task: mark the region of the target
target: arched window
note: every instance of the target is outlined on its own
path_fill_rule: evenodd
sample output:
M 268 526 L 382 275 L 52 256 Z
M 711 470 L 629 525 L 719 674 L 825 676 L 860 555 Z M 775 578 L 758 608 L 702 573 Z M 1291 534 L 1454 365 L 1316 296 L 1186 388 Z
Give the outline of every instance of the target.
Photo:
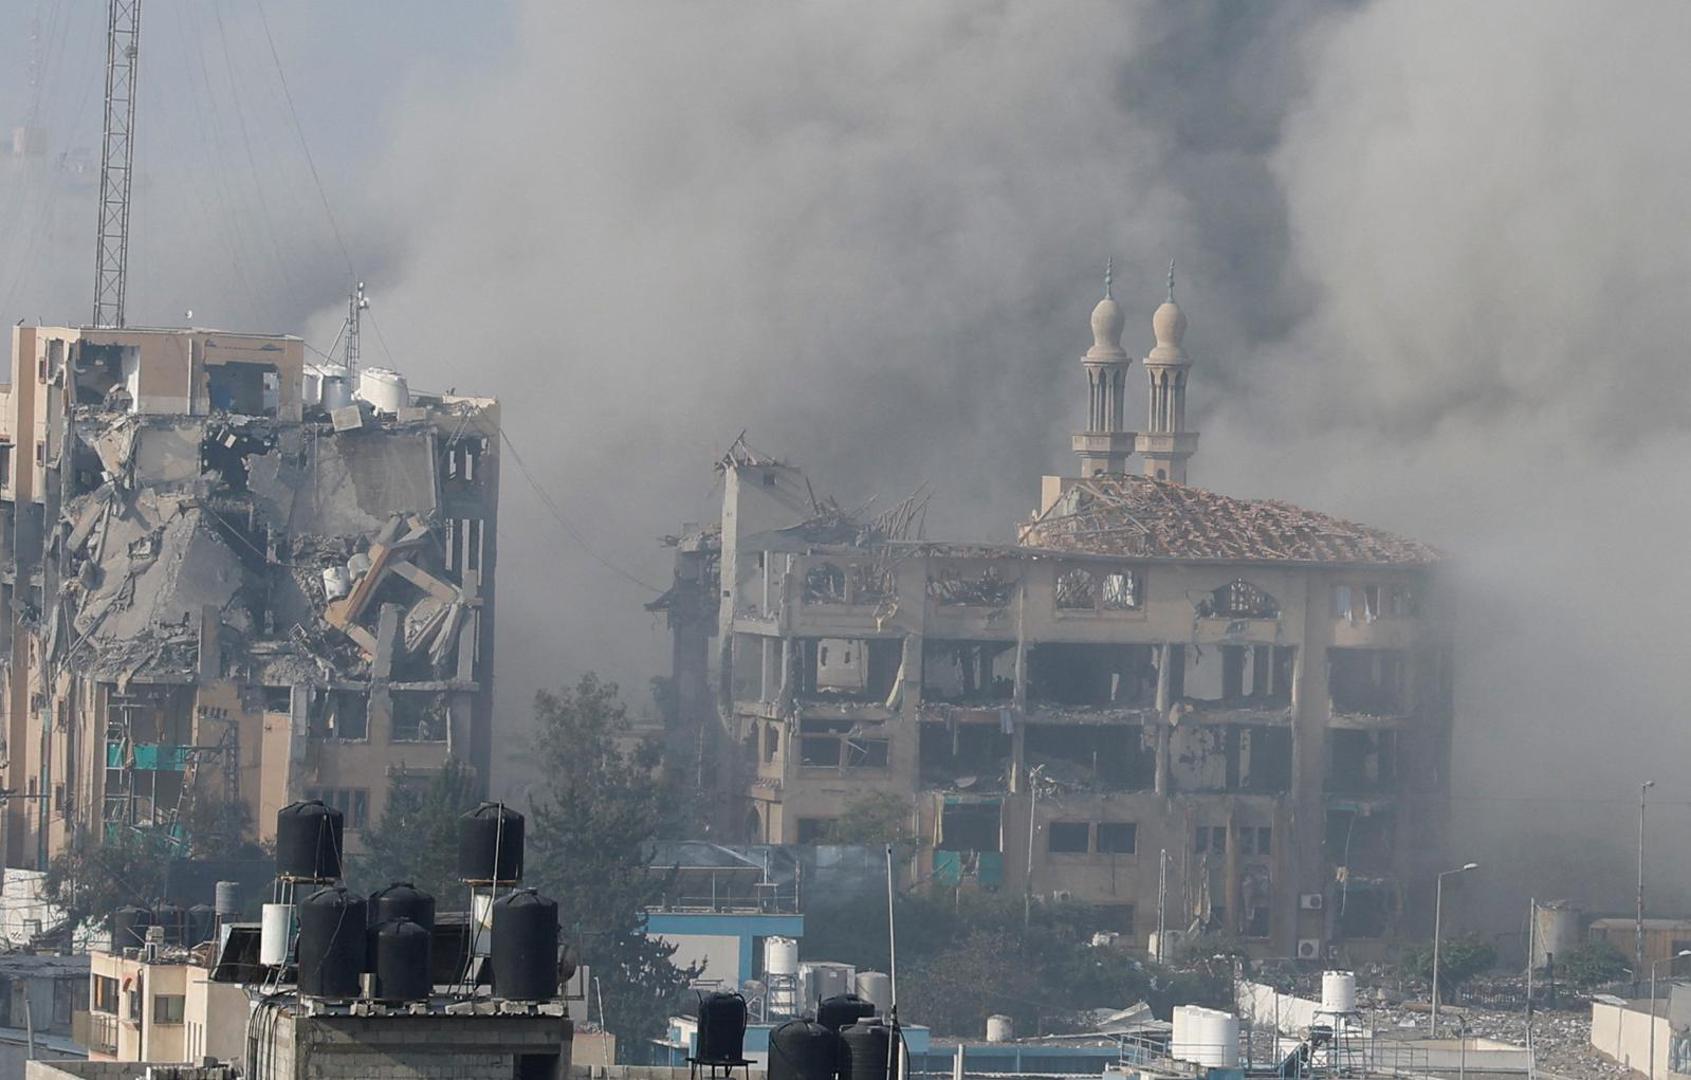
M 1280 610 L 1277 600 L 1263 590 L 1242 578 L 1237 578 L 1205 595 L 1198 605 L 1198 611 L 1201 617 L 1233 618 L 1279 618 Z
M 1095 608 L 1098 594 L 1096 579 L 1090 572 L 1082 568 L 1073 568 L 1063 572 L 1058 576 L 1056 586 L 1056 608 L 1064 610 L 1091 610 Z

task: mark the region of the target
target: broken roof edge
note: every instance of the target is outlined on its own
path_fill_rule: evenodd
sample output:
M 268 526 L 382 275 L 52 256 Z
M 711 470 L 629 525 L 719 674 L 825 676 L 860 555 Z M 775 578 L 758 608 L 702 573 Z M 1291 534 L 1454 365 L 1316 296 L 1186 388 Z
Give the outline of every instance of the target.
M 799 543 L 765 547 L 755 543 L 763 538 L 779 536 L 782 530 L 772 530 L 743 539 L 739 548 L 743 551 L 765 551 L 807 555 L 851 557 L 882 554 L 898 558 L 929 556 L 937 558 L 1088 561 L 1116 563 L 1126 562 L 1171 565 L 1250 566 L 1343 569 L 1371 567 L 1429 568 L 1448 561 L 1444 556 L 1423 561 L 1308 559 L 1260 556 L 1188 556 L 1158 553 L 1105 552 L 1041 545 L 934 541 L 877 541 L 868 545 Z

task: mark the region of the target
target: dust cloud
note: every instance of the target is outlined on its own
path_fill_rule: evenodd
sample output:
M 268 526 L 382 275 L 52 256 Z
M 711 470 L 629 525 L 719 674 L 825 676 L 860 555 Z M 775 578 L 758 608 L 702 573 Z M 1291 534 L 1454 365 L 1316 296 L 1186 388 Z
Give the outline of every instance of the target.
M 1167 259 L 1177 256 L 1201 447 L 1193 480 L 1231 494 L 1281 497 L 1425 538 L 1451 551 L 1463 596 L 1453 857 L 1480 860 L 1467 914 L 1506 929 L 1532 893 L 1627 910 L 1638 783 L 1653 777 L 1652 909 L 1688 907 L 1680 837 L 1691 822 L 1691 785 L 1668 766 L 1691 757 L 1674 598 L 1691 596 L 1683 539 L 1691 519 L 1686 353 L 1690 142 L 1670 114 L 1691 88 L 1679 55 L 1691 9 L 1642 2 L 1611 18 L 1575 3 L 1188 5 L 948 3 L 529 3 L 498 14 L 418 15 L 422 43 L 371 33 L 379 64 L 359 64 L 349 27 L 313 5 L 271 15 L 283 59 L 308 66 L 293 87 L 347 245 L 374 298 L 381 338 L 365 356 L 390 355 L 419 384 L 501 396 L 510 438 L 592 553 L 555 523 L 507 456 L 500 536 L 500 700 L 512 747 L 534 689 L 598 668 L 637 700 L 667 659 L 665 628 L 640 607 L 669 576 L 657 537 L 715 512 L 713 460 L 741 430 L 847 503 L 933 485 L 930 533 L 1001 540 L 1032 506 L 1040 473 L 1070 469 L 1065 441 L 1083 411 L 1079 363 L 1106 256 L 1114 255 L 1130 350 L 1145 351 Z M 243 141 L 228 103 L 206 93 L 199 118 L 163 92 L 154 108 L 176 112 L 194 170 L 151 157 L 145 299 L 152 321 L 179 321 L 182 295 L 212 295 L 217 324 L 302 330 L 320 348 L 335 337 L 348 272 L 268 83 L 253 85 Z M 79 318 L 92 224 L 72 220 L 29 249 L 54 297 Z M 181 47 L 212 58 L 206 87 L 225 82 L 206 6 L 182 0 Z M 370 96 L 369 108 L 336 108 L 336 73 Z M 231 14 L 223 35 L 262 49 L 250 15 Z M 246 144 L 281 183 L 247 182 Z M 200 162 L 235 161 L 220 194 Z M 0 257 L 0 291 L 20 256 Z

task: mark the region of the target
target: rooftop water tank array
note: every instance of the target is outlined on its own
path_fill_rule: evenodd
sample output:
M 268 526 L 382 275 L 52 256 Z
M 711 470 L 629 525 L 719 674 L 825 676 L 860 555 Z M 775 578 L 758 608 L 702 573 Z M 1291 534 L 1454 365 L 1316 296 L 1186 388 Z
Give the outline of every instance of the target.
M 1174 1008 L 1170 1053 L 1173 1058 L 1211 1068 L 1237 1070 L 1239 1061 L 1239 1020 L 1231 1014 L 1195 1005 L 1181 1005 Z
M 214 909 L 217 916 L 224 919 L 230 919 L 239 917 L 241 910 L 240 886 L 238 882 L 225 880 L 216 882 L 214 886 Z
M 897 1043 L 891 1028 L 877 1021 L 866 1020 L 846 1027 L 841 1032 L 841 1058 L 839 1070 L 840 1080 L 886 1080 L 899 1074 L 899 1063 L 895 1055 Z
M 491 921 L 492 936 L 491 959 L 494 996 L 508 1000 L 543 1001 L 555 999 L 558 993 L 558 947 L 559 939 L 558 908 L 556 902 L 529 888 L 508 893 L 493 902 Z
M 816 1022 L 836 1032 L 863 1019 L 874 1016 L 876 1011 L 874 1005 L 854 993 L 836 995 L 823 1000 L 817 1005 Z
M 814 1021 L 792 1020 L 773 1029 L 769 1038 L 767 1080 L 836 1080 L 839 1068 L 842 1044 L 838 1032 Z
M 341 811 L 326 805 L 320 800 L 309 800 L 290 804 L 278 811 L 276 835 L 276 870 L 279 878 L 308 882 L 329 882 L 341 878 L 341 854 L 343 850 L 344 817 Z
M 111 934 L 111 948 L 115 952 L 128 948 L 139 948 L 145 944 L 147 930 L 153 923 L 153 913 L 148 909 L 132 905 L 126 905 L 115 910 L 109 918 L 109 926 Z
M 1322 977 L 1321 1006 L 1320 1013 L 1340 1015 L 1356 1012 L 1356 980 L 1354 972 L 1344 971 L 1324 971 Z
M 885 1015 L 889 1012 L 892 1002 L 890 977 L 887 973 L 872 971 L 857 972 L 855 980 L 856 995 L 874 1006 L 874 1014 Z
M 515 884 L 522 879 L 524 848 L 524 816 L 502 803 L 485 802 L 459 819 L 459 879 L 467 883 L 478 885 Z
M 990 1043 L 1007 1043 L 1014 1040 L 1014 1031 L 1013 1020 L 1010 1016 L 1002 1014 L 994 1014 L 987 1017 L 985 1033 L 985 1040 Z
M 369 898 L 369 915 L 372 926 L 394 918 L 404 918 L 431 932 L 435 925 L 436 902 L 433 896 L 418 889 L 409 882 L 395 882 L 373 892 Z
M 182 944 L 191 948 L 198 945 L 215 940 L 217 933 L 217 917 L 213 906 L 201 903 L 194 905 L 187 909 Z
M 713 1064 L 738 1064 L 744 1061 L 744 1037 L 747 1024 L 747 1006 L 745 1000 L 739 993 L 718 991 L 700 996 L 697 1009 L 698 1033 L 694 1059 L 699 1062 Z
M 297 985 L 302 996 L 336 999 L 351 999 L 360 996 L 361 977 L 366 967 L 366 900 L 341 886 L 330 886 L 314 892 L 298 905 L 299 932 L 297 945 L 298 971 Z
M 364 367 L 358 372 L 358 385 L 355 396 L 359 399 L 369 403 L 377 413 L 395 414 L 402 408 L 409 407 L 410 399 L 407 380 L 401 373 L 390 369 L 377 367 Z
M 373 1000 L 395 1003 L 428 999 L 432 991 L 431 931 L 403 915 L 378 922 L 368 930 L 368 958 L 374 975 Z

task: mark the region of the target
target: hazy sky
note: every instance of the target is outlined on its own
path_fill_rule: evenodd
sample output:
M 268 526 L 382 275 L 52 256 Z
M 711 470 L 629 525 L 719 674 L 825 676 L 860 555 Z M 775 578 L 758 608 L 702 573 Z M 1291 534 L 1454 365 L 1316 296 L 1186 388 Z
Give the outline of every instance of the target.
M 1691 140 L 1674 114 L 1691 92 L 1685 5 L 1635 2 L 1612 18 L 1575 3 L 1136 4 L 932 3 L 270 4 L 269 29 L 341 236 L 327 221 L 253 0 L 147 0 L 142 59 L 131 321 L 297 331 L 322 348 L 335 336 L 351 261 L 370 286 L 379 341 L 416 383 L 499 394 L 513 441 L 599 559 L 563 534 L 507 460 L 502 495 L 499 643 L 502 715 L 516 731 L 533 689 L 595 667 L 622 680 L 636 702 L 665 659 L 666 634 L 626 575 L 661 586 L 669 564 L 655 537 L 714 514 L 712 460 L 740 430 L 848 501 L 934 485 L 931 532 L 1000 540 L 1033 504 L 1040 473 L 1072 469 L 1065 439 L 1082 417 L 1087 318 L 1112 255 L 1132 351 L 1143 354 L 1168 258 L 1178 256 L 1200 450 L 1192 479 L 1228 493 L 1282 497 L 1426 538 L 1455 554 L 1463 587 L 1457 856 L 1487 863 L 1471 886 L 1504 911 L 1533 891 L 1626 908 L 1638 782 L 1655 776 L 1659 910 L 1685 906 L 1691 785 L 1667 766 L 1691 758 L 1677 605 L 1691 596 L 1683 539 L 1691 522 L 1686 362 Z M 103 5 L 17 0 L 0 17 L 0 125 L 30 116 L 32 49 L 50 158 L 0 161 L 0 319 L 82 320 L 90 304 L 94 196 L 53 161 L 98 149 Z

